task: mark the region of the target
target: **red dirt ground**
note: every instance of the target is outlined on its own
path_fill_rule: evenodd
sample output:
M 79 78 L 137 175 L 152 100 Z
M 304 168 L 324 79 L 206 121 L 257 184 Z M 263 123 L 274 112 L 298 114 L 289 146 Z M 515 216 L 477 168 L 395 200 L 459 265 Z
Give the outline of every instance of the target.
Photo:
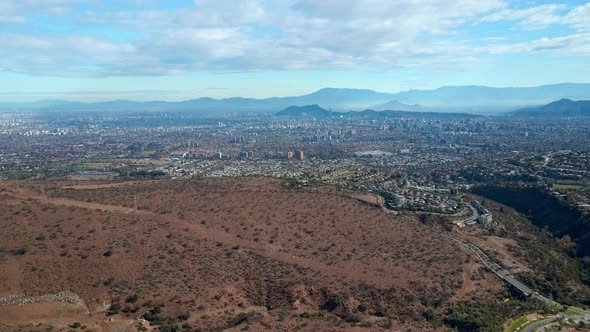
M 109 317 L 124 321 L 136 319 L 150 307 L 141 307 L 148 301 L 165 305 L 163 312 L 171 317 L 189 311 L 188 326 L 205 330 L 225 327 L 238 313 L 265 306 L 264 319 L 247 323 L 254 330 L 282 329 L 319 330 L 380 330 L 391 322 L 394 330 L 443 328 L 424 321 L 421 315 L 428 306 L 442 310 L 452 301 L 495 295 L 500 288 L 475 259 L 424 225 L 388 215 L 381 210 L 352 198 L 355 194 L 328 187 L 288 189 L 278 180 L 265 178 L 175 180 L 83 185 L 73 183 L 23 182 L 0 182 L 0 226 L 4 232 L 0 244 L 0 296 L 21 293 L 34 296 L 70 290 L 81 296 L 92 315 L 73 314 L 80 322 L 95 330 L 135 329 L 137 324 L 107 325 Z M 138 312 L 107 317 L 103 312 L 96 313 L 103 303 L 114 301 L 130 307 L 124 299 L 135 292 L 139 295 Z M 317 311 L 336 296 L 343 303 L 320 319 L 294 318 L 293 314 Z M 46 321 L 31 316 L 17 319 L 24 326 L 40 323 L 64 328 L 64 321 Z M 4 320 L 2 313 L 14 306 L 0 307 L 0 324 L 14 327 L 15 321 Z M 344 322 L 351 315 L 362 321 L 357 324 Z M 362 303 L 368 307 L 367 312 L 357 312 L 356 307 Z M 386 315 L 386 319 L 370 318 L 375 314 Z

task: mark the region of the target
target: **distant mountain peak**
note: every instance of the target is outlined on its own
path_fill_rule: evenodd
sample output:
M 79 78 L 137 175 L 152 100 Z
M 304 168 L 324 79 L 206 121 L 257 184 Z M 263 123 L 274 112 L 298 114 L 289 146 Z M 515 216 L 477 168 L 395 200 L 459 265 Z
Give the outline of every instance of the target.
M 311 104 L 313 105 L 299 106 L 293 105 L 288 107 L 281 111 L 276 114 L 278 116 L 299 116 L 320 117 L 327 117 L 332 116 L 334 112 L 329 111 L 323 108 L 316 104 Z
M 562 103 L 560 104 L 565 104 L 576 103 L 572 100 L 567 98 L 564 98 L 560 99 L 556 101 L 549 103 L 550 104 L 557 104 Z
M 359 111 L 369 108 L 379 111 L 390 110 L 399 110 L 413 112 L 463 112 L 485 114 L 495 114 L 507 112 L 519 108 L 545 104 L 556 101 L 563 104 L 569 102 L 561 99 L 578 100 L 590 100 L 590 84 L 576 83 L 564 83 L 534 87 L 500 88 L 471 85 L 457 86 L 446 86 L 431 90 L 410 90 L 393 94 L 364 89 L 326 87 L 309 94 L 298 96 L 276 97 L 261 99 L 234 97 L 222 99 L 203 97 L 178 102 L 166 101 L 144 101 L 140 102 L 126 100 L 95 102 L 75 102 L 64 100 L 48 100 L 21 103 L 17 102 L 0 103 L 0 111 L 22 111 L 26 110 L 51 111 L 77 111 L 81 110 L 106 111 L 139 111 L 143 110 L 160 111 L 179 111 L 208 113 L 226 112 L 230 113 L 249 112 L 276 112 L 290 105 L 318 105 L 324 109 L 342 112 L 350 110 Z
M 353 91 L 366 92 L 379 93 L 377 92 L 369 89 L 351 88 L 340 88 L 326 87 L 318 90 L 315 92 L 339 92 L 344 91 L 348 92 Z
M 418 104 L 409 105 L 398 101 L 399 100 L 393 100 L 386 103 L 377 105 L 373 105 L 371 108 L 379 111 L 392 110 L 407 111 L 420 112 L 429 111 L 433 111 L 433 109 L 425 108 Z
M 586 100 L 574 101 L 567 98 L 563 98 L 542 106 L 525 108 L 516 110 L 510 113 L 513 116 L 538 117 L 590 117 L 590 100 Z

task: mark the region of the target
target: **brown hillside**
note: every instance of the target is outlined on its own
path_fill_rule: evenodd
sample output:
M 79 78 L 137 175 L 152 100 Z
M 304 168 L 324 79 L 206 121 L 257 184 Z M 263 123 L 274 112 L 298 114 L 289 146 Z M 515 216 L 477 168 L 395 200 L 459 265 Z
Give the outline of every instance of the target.
M 106 185 L 75 186 L 71 183 L 0 182 L 0 225 L 2 232 L 0 247 L 0 297 L 15 294 L 37 296 L 67 291 L 78 294 L 89 312 L 76 317 L 93 330 L 114 330 L 108 318 L 130 323 L 117 325 L 117 329 L 135 329 L 138 323 L 135 319 L 163 303 L 158 317 L 174 317 L 187 313 L 186 328 L 211 330 L 246 325 L 263 329 L 299 328 L 304 330 L 312 324 L 318 329 L 330 326 L 348 329 L 355 325 L 366 330 L 388 327 L 437 327 L 423 319 L 422 313 L 429 308 L 440 311 L 453 301 L 487 296 L 502 289 L 474 258 L 429 228 L 407 219 L 392 217 L 378 208 L 358 201 L 349 193 L 326 187 L 288 189 L 278 180 L 263 178 L 175 180 Z M 0 319 L 6 326 L 41 323 L 61 327 L 65 323 L 24 314 L 16 322 Z M 121 311 L 106 317 L 103 304 L 120 303 Z M 0 306 L 0 317 L 12 306 Z M 306 312 L 315 318 L 292 316 Z M 137 300 L 125 300 L 137 293 Z

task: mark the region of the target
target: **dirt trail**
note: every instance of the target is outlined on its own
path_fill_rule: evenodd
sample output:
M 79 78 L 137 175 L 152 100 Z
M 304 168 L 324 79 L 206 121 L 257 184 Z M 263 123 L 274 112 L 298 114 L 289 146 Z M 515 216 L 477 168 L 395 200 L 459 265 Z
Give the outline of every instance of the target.
M 480 266 L 481 265 L 476 262 L 472 263 L 466 265 L 462 272 L 462 288 L 457 291 L 456 298 L 460 299 L 464 297 L 470 293 L 476 291 L 478 286 L 474 280 L 470 279 Z
M 106 211 L 117 213 L 131 214 L 135 213 L 139 216 L 148 216 L 167 221 L 179 232 L 186 232 L 187 227 L 194 234 L 200 237 L 213 241 L 220 242 L 228 246 L 233 247 L 239 245 L 241 250 L 246 250 L 265 257 L 317 271 L 327 275 L 332 275 L 336 277 L 343 277 L 352 281 L 369 283 L 378 286 L 387 286 L 391 284 L 391 280 L 387 282 L 386 278 L 370 271 L 355 270 L 350 267 L 346 268 L 335 266 L 331 266 L 315 260 L 303 257 L 296 256 L 290 253 L 281 251 L 267 250 L 265 246 L 257 242 L 237 238 L 233 235 L 220 230 L 208 228 L 199 224 L 195 224 L 170 216 L 144 210 L 137 210 L 121 206 L 100 204 L 63 198 L 42 197 L 35 193 L 21 188 L 16 195 L 24 199 L 32 199 L 40 201 L 46 204 L 51 204 L 65 206 L 72 206 L 82 208 Z
M 37 303 L 22 305 L 13 305 L 0 307 L 0 330 L 3 325 L 16 328 L 28 325 L 36 326 L 43 323 L 43 328 L 39 327 L 39 330 L 44 330 L 48 327 L 52 326 L 54 331 L 74 331 L 75 329 L 68 327 L 74 322 L 78 322 L 85 326 L 90 330 L 97 332 L 125 332 L 130 331 L 135 321 L 130 319 L 112 318 L 112 321 L 105 319 L 105 314 L 89 315 L 86 308 L 79 305 L 60 302 L 49 302 L 45 303 Z
M 366 202 L 380 206 L 383 206 L 383 200 L 382 196 L 374 194 L 362 194 L 364 195 L 360 195 L 352 196 L 352 197 L 362 201 Z
M 20 280 L 22 280 L 22 275 L 19 264 L 14 256 L 10 257 L 9 255 L 6 262 L 0 264 L 0 280 L 6 283 L 7 288 L 6 288 L 5 292 L 0 292 L 0 297 L 11 294 L 23 292 L 20 285 Z
M 136 181 L 124 181 L 126 182 L 121 182 L 102 184 L 93 184 L 81 185 L 65 186 L 60 188 L 63 189 L 74 189 L 78 190 L 85 189 L 95 189 L 112 188 L 125 186 L 129 185 L 133 185 L 139 183 Z

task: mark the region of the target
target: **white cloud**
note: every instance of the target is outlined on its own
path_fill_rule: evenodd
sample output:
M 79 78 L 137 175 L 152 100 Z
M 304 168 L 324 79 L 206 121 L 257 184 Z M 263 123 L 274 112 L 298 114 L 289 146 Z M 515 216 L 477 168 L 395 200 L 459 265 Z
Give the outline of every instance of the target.
M 474 47 L 471 41 L 456 41 L 455 36 L 487 22 L 514 22 L 523 29 L 538 29 L 557 24 L 564 24 L 583 31 L 590 28 L 590 5 L 568 8 L 563 5 L 543 5 L 515 10 L 502 0 L 411 0 L 389 1 L 367 0 L 300 0 L 294 1 L 264 0 L 198 0 L 192 8 L 164 10 L 154 8 L 119 11 L 96 0 L 4 0 L 0 5 L 10 17 L 20 18 L 20 25 L 34 27 L 35 22 L 30 22 L 27 11 L 51 15 L 67 15 L 70 23 L 84 28 L 85 34 L 61 35 L 40 34 L 33 29 L 0 34 L 0 69 L 36 74 L 96 76 L 111 75 L 165 75 L 199 70 L 212 71 L 257 70 L 342 69 L 373 67 L 383 68 L 417 66 L 450 66 L 478 62 L 478 55 L 518 52 L 570 51 L 579 55 L 587 50 L 587 39 L 583 33 L 551 39 L 541 39 L 511 44 L 506 36 L 470 39 L 491 45 Z M 89 2 L 89 10 L 76 13 L 70 3 Z M 103 30 L 113 31 L 109 36 L 118 34 L 131 37 L 106 38 Z M 133 3 L 142 0 L 127 0 Z
M 521 53 L 530 54 L 546 52 L 552 52 L 557 54 L 570 55 L 590 55 L 590 33 L 580 33 L 559 37 L 549 38 L 545 37 L 525 42 L 508 44 L 503 44 L 480 47 L 472 49 L 473 54 L 510 54 Z
M 523 29 L 528 30 L 544 29 L 553 25 L 562 25 L 571 26 L 578 29 L 590 29 L 590 3 L 571 8 L 565 4 L 547 4 L 526 8 L 515 9 L 508 7 L 502 9 L 494 12 L 481 18 L 481 22 L 491 22 L 508 21 L 517 22 L 517 26 Z
M 90 70 L 108 70 L 126 62 L 128 56 L 136 54 L 133 45 L 108 42 L 89 37 L 70 37 L 56 38 L 32 36 L 10 33 L 0 33 L 0 40 L 3 46 L 0 52 L 0 68 L 18 72 L 63 76 L 76 75 L 87 75 Z
M 483 22 L 517 21 L 520 28 L 529 29 L 541 29 L 553 24 L 558 24 L 561 20 L 561 15 L 558 13 L 567 7 L 565 5 L 551 4 L 546 4 L 533 7 L 521 9 L 505 8 L 485 16 L 480 20 Z
M 565 20 L 566 23 L 575 27 L 579 29 L 586 30 L 590 30 L 590 3 L 585 4 L 585 5 L 577 7 L 573 9 L 566 15 Z
M 1 15 L 0 16 L 0 24 L 11 24 L 9 23 L 23 24 L 27 22 L 26 18 L 23 16 L 2 15 Z
M 26 22 L 26 18 L 18 13 L 18 8 L 15 2 L 9 1 L 4 2 L 0 2 L 0 23 L 3 24 L 12 23 L 16 23 L 21 24 Z

